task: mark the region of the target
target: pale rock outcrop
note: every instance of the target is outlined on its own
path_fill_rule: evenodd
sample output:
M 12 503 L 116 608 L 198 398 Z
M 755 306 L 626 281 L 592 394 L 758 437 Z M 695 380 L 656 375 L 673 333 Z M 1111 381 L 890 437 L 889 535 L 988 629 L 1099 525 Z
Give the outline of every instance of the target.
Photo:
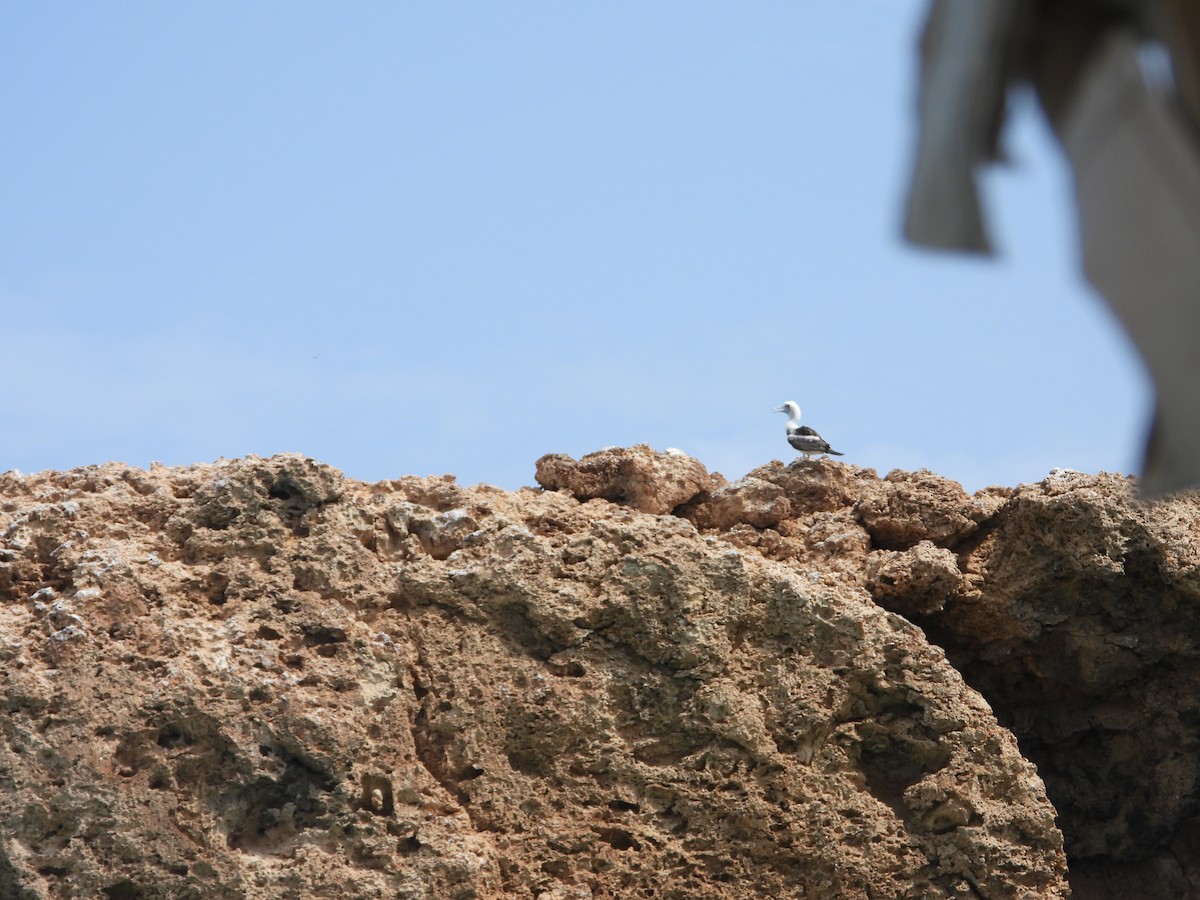
M 897 470 L 890 473 L 882 480 L 867 484 L 856 505 L 857 515 L 877 546 L 887 549 L 905 549 L 925 539 L 940 547 L 951 547 L 968 537 L 1002 504 L 1003 498 L 991 492 L 982 492 L 974 497 L 968 496 L 958 483 L 927 471 L 907 472 Z
M 795 517 L 757 531 L 800 543 L 804 562 L 776 562 L 677 518 L 559 492 L 462 487 L 445 478 L 361 484 L 309 459 L 292 455 L 146 472 L 117 464 L 0 479 L 0 882 L 13 898 L 539 897 L 1067 897 L 1062 839 L 1041 779 L 986 703 L 912 623 L 877 606 L 845 563 L 869 553 L 852 508 L 806 509 L 823 469 L 846 490 L 873 477 L 832 466 L 775 474 L 793 513 L 826 536 L 807 544 Z M 704 478 L 675 472 L 656 485 L 644 475 L 617 500 L 656 509 L 703 505 Z
M 585 455 L 578 460 L 564 454 L 547 454 L 536 461 L 536 479 L 541 486 L 549 490 L 565 490 L 581 500 L 600 498 L 631 506 L 639 511 L 655 514 L 667 514 L 713 489 L 714 482 L 701 462 L 677 450 L 655 451 L 646 444 L 626 448 L 609 448 Z
M 145 471 L 115 464 L 57 473 L 0 476 L 0 896 L 22 898 L 527 897 L 1191 897 L 1200 881 L 1200 500 L 1193 494 L 1151 504 L 1135 501 L 1128 478 L 1057 470 L 1041 482 L 973 494 L 929 472 L 877 474 L 832 460 L 767 465 L 728 485 L 687 456 L 638 448 L 540 460 L 548 491 L 461 487 L 450 476 L 361 484 L 299 455 Z
M 901 551 L 884 550 L 872 552 L 869 558 L 867 573 L 868 589 L 875 600 L 887 608 L 909 617 L 926 616 L 940 611 L 961 589 L 962 577 L 955 554 L 944 548 L 936 547 L 930 540 L 922 540 L 909 549 Z
M 783 488 L 768 481 L 750 476 L 720 487 L 713 491 L 707 502 L 699 506 L 693 518 L 702 527 L 726 529 L 738 524 L 744 524 L 756 528 L 773 528 L 791 515 L 791 506 Z
M 778 460 L 754 470 L 737 482 L 719 489 L 678 510 L 702 529 L 713 529 L 735 546 L 756 551 L 767 558 L 802 565 L 811 562 L 814 568 L 845 583 L 861 583 L 871 546 L 870 537 L 855 517 L 853 506 L 865 485 L 876 481 L 876 472 L 827 460 L 814 460 L 786 466 Z
M 767 557 L 782 560 L 821 580 L 860 585 L 879 604 L 918 623 L 1015 733 L 1046 781 L 1066 839 L 1073 893 L 1076 898 L 1200 897 L 1200 653 L 1200 497 L 1193 493 L 1154 503 L 1138 502 L 1131 478 L 1056 470 L 1040 483 L 988 489 L 969 496 L 955 483 L 927 472 L 893 472 L 880 481 L 871 472 L 829 461 L 788 467 L 775 463 L 751 473 L 783 485 L 793 514 L 766 530 L 733 520 L 707 532 Z M 840 522 L 839 554 L 821 556 L 813 534 L 829 533 L 831 520 Z
M 1132 478 L 1059 471 L 1039 484 L 1021 485 L 961 556 L 964 589 L 923 625 L 973 685 L 983 691 L 1045 777 L 1071 852 L 1072 883 L 1077 897 L 1191 897 L 1200 894 L 1200 556 L 1200 500 L 1195 493 L 1149 504 L 1136 499 Z

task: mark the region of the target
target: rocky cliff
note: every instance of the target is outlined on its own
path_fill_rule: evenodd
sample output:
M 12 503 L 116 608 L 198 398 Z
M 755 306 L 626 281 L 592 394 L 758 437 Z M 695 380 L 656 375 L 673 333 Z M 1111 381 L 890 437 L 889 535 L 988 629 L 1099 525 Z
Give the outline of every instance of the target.
M 1057 472 L 1039 484 L 966 495 L 957 484 L 925 472 L 887 475 L 834 462 L 765 466 L 730 484 L 685 454 L 636 448 L 538 460 L 539 490 L 458 486 L 450 476 L 361 484 L 300 455 L 146 471 L 115 464 L 0 480 L 0 898 L 577 898 L 1188 897 L 1200 891 L 1198 615 L 1200 510 L 1194 497 L 1143 506 L 1121 478 Z

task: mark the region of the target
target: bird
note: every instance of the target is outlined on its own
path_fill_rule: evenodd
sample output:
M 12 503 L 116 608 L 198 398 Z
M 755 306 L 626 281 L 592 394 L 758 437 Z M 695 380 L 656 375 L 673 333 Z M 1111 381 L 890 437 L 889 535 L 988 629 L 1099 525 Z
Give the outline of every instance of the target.
M 827 454 L 839 456 L 845 455 L 831 448 L 815 429 L 807 426 L 801 426 L 799 422 L 801 411 L 797 403 L 793 401 L 788 401 L 772 411 L 785 413 L 790 416 L 786 426 L 788 441 L 792 447 L 803 455 L 806 460 L 812 457 Z

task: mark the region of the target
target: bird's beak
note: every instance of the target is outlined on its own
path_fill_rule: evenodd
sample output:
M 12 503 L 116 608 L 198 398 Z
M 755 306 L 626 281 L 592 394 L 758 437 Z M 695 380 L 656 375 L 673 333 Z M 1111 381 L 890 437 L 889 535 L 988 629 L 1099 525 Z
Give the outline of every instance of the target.
M 782 406 L 770 410 L 774 413 L 787 412 L 786 407 Z

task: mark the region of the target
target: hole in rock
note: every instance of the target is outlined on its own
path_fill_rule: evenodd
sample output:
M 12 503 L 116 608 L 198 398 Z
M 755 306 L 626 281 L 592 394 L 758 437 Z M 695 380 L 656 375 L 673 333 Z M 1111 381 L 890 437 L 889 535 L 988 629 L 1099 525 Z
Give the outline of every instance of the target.
M 339 627 L 314 624 L 301 625 L 301 629 L 304 634 L 304 642 L 306 646 L 320 646 L 341 643 L 348 640 L 345 629 Z
M 911 814 L 903 800 L 904 790 L 924 777 L 945 767 L 952 756 L 949 750 L 936 741 L 920 735 L 891 730 L 881 723 L 864 723 L 860 727 L 861 743 L 859 761 L 870 793 L 905 819 Z
M 392 785 L 389 779 L 381 775 L 367 773 L 362 776 L 361 783 L 362 793 L 360 799 L 361 808 L 380 816 L 391 816 L 394 810 L 394 798 Z
M 632 802 L 619 799 L 613 799 L 608 804 L 609 808 L 615 811 L 640 811 L 640 806 L 637 802 Z
M 640 849 L 640 843 L 626 830 L 614 828 L 607 828 L 596 831 L 599 837 L 615 849 L 623 851 L 632 849 L 636 850 Z
M 161 728 L 156 738 L 157 745 L 166 749 L 173 749 L 190 743 L 188 736 L 179 728 L 173 725 L 169 725 Z
M 103 888 L 101 892 L 111 900 L 141 900 L 145 895 L 142 889 L 128 879 L 125 879 Z

